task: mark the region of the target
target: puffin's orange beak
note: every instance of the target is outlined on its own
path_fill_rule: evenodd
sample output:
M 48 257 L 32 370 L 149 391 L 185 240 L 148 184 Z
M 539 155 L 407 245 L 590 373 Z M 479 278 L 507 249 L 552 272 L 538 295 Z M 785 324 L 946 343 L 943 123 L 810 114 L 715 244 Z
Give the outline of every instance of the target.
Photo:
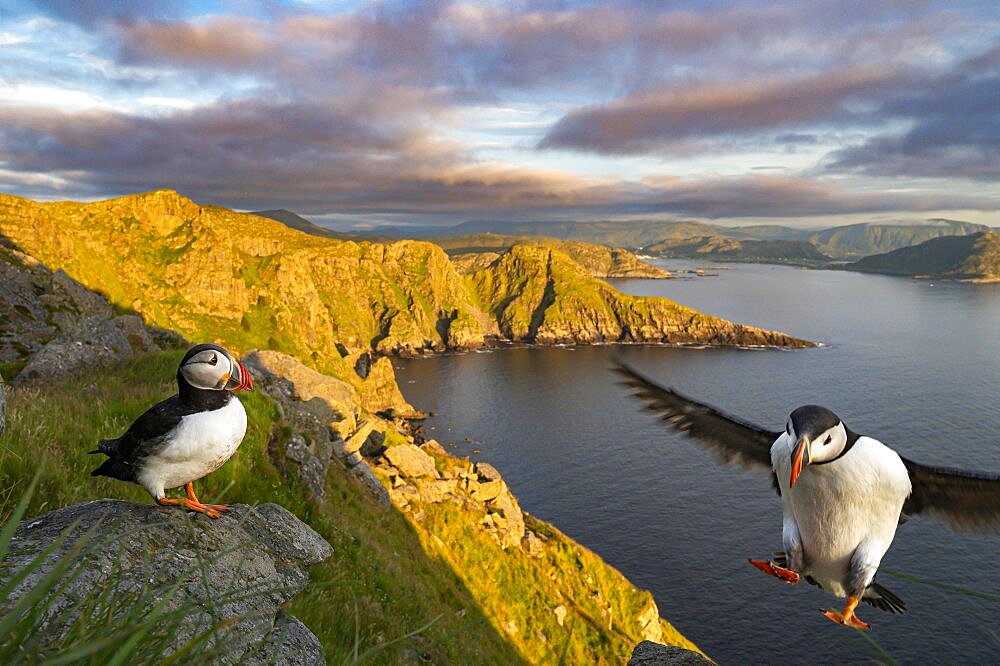
M 807 437 L 803 437 L 798 440 L 792 454 L 792 465 L 789 482 L 789 487 L 793 487 L 802 471 L 804 463 L 803 459 L 808 452 L 810 443 Z M 808 458 L 805 463 L 809 462 Z

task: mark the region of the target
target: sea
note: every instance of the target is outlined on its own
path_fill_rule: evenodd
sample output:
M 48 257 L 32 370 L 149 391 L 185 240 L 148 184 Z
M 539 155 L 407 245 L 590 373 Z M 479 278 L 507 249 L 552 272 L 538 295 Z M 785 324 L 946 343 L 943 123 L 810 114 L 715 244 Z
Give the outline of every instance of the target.
M 456 454 L 497 466 L 527 512 L 551 522 L 654 595 L 661 614 L 720 664 L 817 663 L 998 663 L 1000 659 L 1000 535 L 955 533 L 939 520 L 917 516 L 901 526 L 876 578 L 908 603 L 906 614 L 892 615 L 863 604 L 857 614 L 873 626 L 869 634 L 836 626 L 821 615 L 820 609 L 840 607 L 843 602 L 805 583 L 791 587 L 752 568 L 746 561 L 781 550 L 781 508 L 767 475 L 724 464 L 684 435 L 673 432 L 631 398 L 611 370 L 618 359 L 688 395 L 777 432 L 793 408 L 810 402 L 830 407 L 854 431 L 877 438 L 919 463 L 1000 473 L 1000 286 L 765 265 L 654 261 L 669 270 L 690 271 L 673 280 L 616 280 L 611 284 L 627 294 L 665 297 L 725 319 L 783 331 L 821 344 L 819 348 L 795 350 L 733 349 L 624 345 L 542 348 L 518 347 L 395 361 L 404 396 L 417 408 L 436 413 L 426 423 L 427 433 Z

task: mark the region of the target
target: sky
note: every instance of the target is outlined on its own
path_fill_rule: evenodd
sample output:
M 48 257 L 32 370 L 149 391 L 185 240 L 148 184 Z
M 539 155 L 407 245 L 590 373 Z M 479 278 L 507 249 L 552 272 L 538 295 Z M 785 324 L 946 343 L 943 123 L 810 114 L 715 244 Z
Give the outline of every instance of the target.
M 332 227 L 456 223 L 466 220 L 696 219 L 730 225 L 765 223 L 806 226 L 946 217 L 1000 226 L 1000 3 L 908 0 L 767 2 L 679 1 L 558 2 L 184 1 L 0 0 L 0 192 L 41 200 L 94 200 L 159 189 L 174 189 L 196 201 L 242 210 L 285 208 Z

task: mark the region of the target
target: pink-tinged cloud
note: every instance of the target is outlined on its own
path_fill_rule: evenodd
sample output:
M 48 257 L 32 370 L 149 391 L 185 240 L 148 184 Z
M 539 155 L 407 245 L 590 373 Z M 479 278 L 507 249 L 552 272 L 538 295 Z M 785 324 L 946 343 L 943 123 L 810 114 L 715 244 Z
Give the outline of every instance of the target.
M 588 106 L 569 112 L 554 125 L 540 143 L 540 148 L 564 148 L 610 154 L 650 153 L 662 150 L 671 143 L 688 139 L 800 126 L 844 115 L 847 102 L 900 86 L 908 78 L 897 70 L 874 67 L 857 67 L 795 77 L 773 77 L 750 81 L 732 81 L 674 85 L 625 97 L 608 104 Z
M 506 219 L 553 216 L 591 217 L 622 214 L 667 213 L 707 217 L 785 217 L 896 210 L 971 209 L 992 210 L 996 201 L 946 192 L 936 195 L 862 194 L 803 179 L 760 176 L 712 179 L 665 176 L 639 182 L 613 178 L 597 178 L 493 162 L 481 162 L 419 126 L 383 123 L 360 114 L 337 111 L 334 99 L 325 105 L 276 105 L 244 100 L 152 118 L 105 112 L 67 113 L 35 108 L 0 107 L 0 191 L 13 182 L 24 195 L 25 177 L 41 173 L 68 180 L 91 192 L 112 195 L 149 190 L 152 185 L 175 189 L 202 201 L 243 209 L 288 208 L 311 214 L 397 214 L 432 215 L 457 221 L 470 217 L 502 215 Z M 37 184 L 38 194 L 52 195 L 45 182 Z

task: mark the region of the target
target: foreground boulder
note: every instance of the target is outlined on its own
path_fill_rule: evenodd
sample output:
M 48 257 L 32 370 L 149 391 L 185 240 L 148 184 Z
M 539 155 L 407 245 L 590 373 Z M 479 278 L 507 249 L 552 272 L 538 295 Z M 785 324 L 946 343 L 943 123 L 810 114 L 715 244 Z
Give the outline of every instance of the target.
M 636 645 L 627 666 L 701 666 L 714 663 L 696 652 L 677 646 L 668 646 L 646 640 Z
M 64 610 L 109 587 L 130 595 L 152 591 L 152 599 L 143 603 L 151 608 L 165 599 L 169 610 L 190 604 L 179 624 L 172 628 L 172 650 L 179 650 L 210 627 L 217 627 L 204 644 L 213 648 L 211 661 L 226 663 L 278 663 L 313 664 L 325 662 L 322 646 L 306 626 L 280 608 L 309 582 L 308 566 L 323 561 L 332 554 L 330 545 L 283 507 L 271 503 L 256 506 L 236 505 L 219 520 L 170 508 L 105 499 L 66 507 L 19 524 L 0 578 L 5 579 L 32 561 L 65 532 L 69 535 L 41 567 L 32 571 L 2 604 L 6 607 L 30 592 L 72 547 L 85 538 L 86 546 L 75 570 L 57 588 L 58 599 L 47 607 L 46 631 L 55 643 L 69 630 Z M 96 526 L 89 538 L 83 535 Z

